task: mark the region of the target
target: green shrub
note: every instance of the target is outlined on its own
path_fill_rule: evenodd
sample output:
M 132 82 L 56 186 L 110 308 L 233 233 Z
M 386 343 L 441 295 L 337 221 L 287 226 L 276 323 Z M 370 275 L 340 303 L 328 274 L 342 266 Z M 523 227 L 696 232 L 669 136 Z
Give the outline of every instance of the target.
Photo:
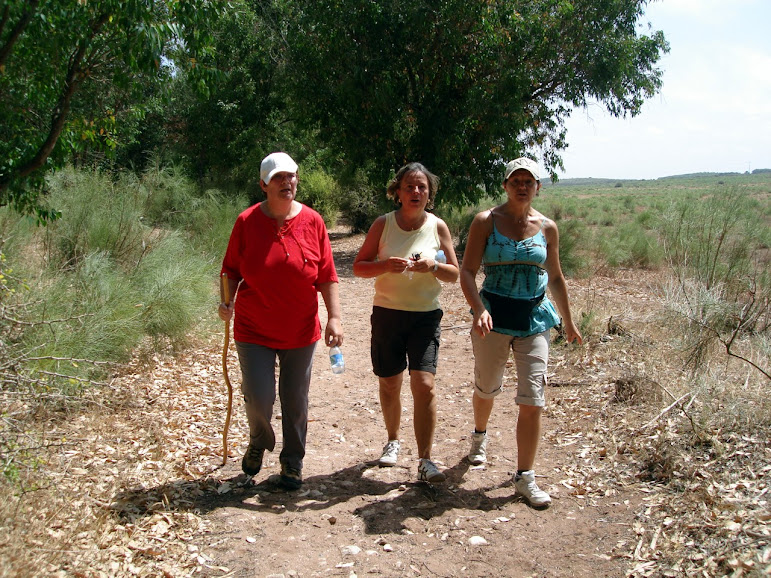
M 320 168 L 316 168 L 303 173 L 298 189 L 297 199 L 317 211 L 322 217 L 328 227 L 333 227 L 336 223 L 339 212 L 341 197 L 340 187 L 335 179 Z
M 188 216 L 188 222 L 185 230 L 192 244 L 204 255 L 211 257 L 216 261 L 222 261 L 233 226 L 238 215 L 249 206 L 247 197 L 243 195 L 227 196 L 218 190 L 207 190 Z
M 50 180 L 51 193 L 50 203 L 61 211 L 62 217 L 44 229 L 49 265 L 55 268 L 77 268 L 81 260 L 91 253 L 103 252 L 116 262 L 127 268 L 134 266 L 144 251 L 143 242 L 149 230 L 142 222 L 141 206 L 138 198 L 119 184 L 104 175 L 94 172 L 76 171 L 70 168 L 55 174 Z
M 626 228 L 626 243 L 629 249 L 629 258 L 624 264 L 630 266 L 645 268 L 654 268 L 659 266 L 663 263 L 664 257 L 663 249 L 657 241 L 656 236 L 645 231 L 637 225 Z
M 767 352 L 768 333 L 771 326 L 771 287 L 766 258 L 767 225 L 754 200 L 734 189 L 720 189 L 710 197 L 693 202 L 689 199 L 680 199 L 673 203 L 662 228 L 667 258 L 675 273 L 676 282 L 668 288 L 667 304 L 682 332 L 687 364 L 695 371 L 707 367 L 717 348 L 721 347 L 728 355 L 740 359 L 767 377 L 771 377 Z
M 577 276 L 586 272 L 588 265 L 588 259 L 579 253 L 579 248 L 587 246 L 588 238 L 588 233 L 585 226 L 579 221 L 571 219 L 558 222 L 559 230 L 559 243 L 560 263 L 564 274 L 570 276 Z
M 164 237 L 155 248 L 142 262 L 132 279 L 141 307 L 140 318 L 144 333 L 156 339 L 167 338 L 175 346 L 185 343 L 187 335 L 201 316 L 211 309 L 212 279 L 216 278 L 216 270 L 211 261 L 207 261 L 190 250 L 179 233 L 173 233 Z
M 211 299 L 218 268 L 236 215 L 242 210 L 242 198 L 227 200 L 217 191 L 199 192 L 174 169 L 147 172 L 139 179 L 128 173 L 113 176 L 101 173 L 67 168 L 49 177 L 50 203 L 63 211 L 60 219 L 46 227 L 33 228 L 4 209 L 0 210 L 0 229 L 10 263 L 3 270 L 16 269 L 15 275 L 24 277 L 34 298 L 14 296 L 9 289 L 3 299 L 5 307 L 13 306 L 23 324 L 0 328 L 3 334 L 4 357 L 15 359 L 16 382 L 35 388 L 57 388 L 66 394 L 76 393 L 85 381 L 99 378 L 106 362 L 126 360 L 147 335 L 158 345 L 181 346 L 204 316 L 211 317 Z M 184 233 L 167 225 L 171 222 L 190 224 Z M 152 221 L 165 227 L 144 225 Z M 144 210 L 155 216 L 147 219 Z M 171 210 L 180 205 L 184 210 Z
M 636 215 L 635 222 L 642 227 L 646 229 L 652 229 L 658 225 L 655 213 L 651 210 L 646 210 Z
M 96 252 L 82 258 L 75 269 L 48 276 L 36 284 L 34 292 L 39 299 L 27 315 L 32 326 L 24 333 L 23 340 L 29 350 L 35 350 L 35 355 L 27 367 L 31 375 L 37 375 L 41 381 L 56 381 L 45 377 L 45 371 L 90 378 L 98 377 L 100 372 L 90 365 L 73 364 L 68 358 L 101 361 L 107 360 L 120 361 L 126 360 L 141 338 L 141 327 L 134 293 L 124 276 L 115 266 L 113 259 L 106 252 Z M 62 383 L 65 388 L 74 384 L 66 380 Z
M 155 227 L 164 226 L 181 227 L 187 223 L 190 212 L 195 209 L 201 199 L 197 192 L 195 184 L 182 173 L 181 169 L 173 165 L 169 166 L 163 166 L 154 161 L 152 165 L 143 173 L 140 180 L 132 185 L 136 187 L 138 196 L 142 199 L 141 211 L 146 222 Z
M 757 252 L 763 243 L 763 236 L 768 234 L 766 225 L 758 213 L 754 202 L 745 195 L 739 193 L 734 189 L 727 189 L 704 199 L 683 198 L 674 203 L 666 214 L 662 229 L 670 261 L 675 266 L 687 268 L 688 274 L 696 278 L 708 288 L 720 283 L 735 287 L 740 291 L 745 290 L 740 279 L 750 274 L 754 267 L 753 253 Z
M 598 233 L 593 244 L 595 248 L 595 256 L 598 262 L 608 267 L 613 268 L 618 267 L 629 259 L 629 253 L 626 246 L 617 237 L 617 230 L 605 230 L 601 233 Z
M 346 224 L 350 226 L 353 232 L 366 232 L 378 216 L 396 208 L 394 204 L 386 197 L 386 184 L 378 185 L 372 184 L 367 178 L 364 171 L 360 170 L 343 182 L 340 205 L 342 218 Z

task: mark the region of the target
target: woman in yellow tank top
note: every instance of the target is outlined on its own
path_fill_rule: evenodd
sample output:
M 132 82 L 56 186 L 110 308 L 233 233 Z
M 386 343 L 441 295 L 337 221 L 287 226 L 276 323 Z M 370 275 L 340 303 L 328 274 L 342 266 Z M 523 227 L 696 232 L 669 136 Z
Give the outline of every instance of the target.
M 414 405 L 414 427 L 419 456 L 418 480 L 434 483 L 444 482 L 445 476 L 430 458 L 436 424 L 436 401 L 434 378 L 436 372 L 442 312 L 438 299 L 441 289 L 440 281 L 457 282 L 459 269 L 449 229 L 443 221 L 426 210 L 432 208 L 439 180 L 420 163 L 410 163 L 399 170 L 388 187 L 388 195 L 397 205 L 397 209 L 375 219 L 353 264 L 354 275 L 375 279 L 375 294 L 371 319 L 372 329 L 371 352 L 374 373 L 378 376 L 381 407 L 389 439 L 379 460 L 380 466 L 392 466 L 397 462 L 400 445 L 401 390 L 405 368 L 409 370 L 410 382 Z M 444 252 L 446 263 L 437 257 L 440 250 Z

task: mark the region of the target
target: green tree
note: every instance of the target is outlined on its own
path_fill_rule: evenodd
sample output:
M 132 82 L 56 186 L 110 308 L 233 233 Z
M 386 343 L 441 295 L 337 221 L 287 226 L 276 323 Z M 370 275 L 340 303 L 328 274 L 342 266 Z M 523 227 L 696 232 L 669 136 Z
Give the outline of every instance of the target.
M 232 11 L 220 20 L 213 32 L 213 42 L 216 48 L 213 64 L 220 73 L 209 89 L 208 98 L 200 99 L 181 75 L 176 78 L 172 89 L 174 97 L 169 103 L 167 113 L 175 153 L 182 156 L 198 178 L 206 177 L 220 183 L 224 181 L 241 188 L 259 188 L 259 162 L 264 155 L 276 148 L 284 148 L 287 143 L 279 144 L 281 131 L 287 128 L 289 96 L 283 88 L 283 57 L 277 32 L 278 28 L 269 6 L 237 1 Z
M 11 204 L 23 212 L 37 212 L 39 218 L 46 219 L 54 215 L 39 202 L 35 190 L 46 170 L 60 166 L 70 154 L 90 148 L 109 151 L 117 145 L 120 117 L 141 117 L 143 113 L 143 94 L 149 86 L 161 79 L 162 60 L 165 54 L 174 57 L 174 66 L 181 70 L 187 68 L 200 89 L 205 89 L 207 77 L 212 71 L 204 65 L 210 58 L 211 40 L 209 27 L 229 4 L 213 0 L 11 0 L 0 3 L 0 206 Z
M 216 48 L 213 63 L 219 73 L 215 82 L 210 84 L 208 98 L 199 98 L 179 74 L 173 81 L 171 98 L 166 109 L 166 131 L 169 137 L 169 149 L 174 158 L 183 159 L 191 173 L 222 189 L 248 191 L 253 200 L 263 198 L 259 185 L 259 163 L 266 154 L 278 150 L 288 151 L 300 164 L 302 175 L 318 168 L 334 174 L 340 154 L 339 150 L 328 148 L 318 137 L 315 122 L 304 122 L 304 116 L 298 113 L 293 78 L 295 71 L 287 65 L 287 23 L 293 18 L 293 10 L 280 3 L 249 0 L 233 0 L 234 9 L 219 21 L 213 32 L 213 41 Z
M 480 195 L 479 184 L 496 189 L 500 180 L 500 163 L 527 152 L 538 152 L 550 171 L 562 166 L 560 151 L 566 147 L 564 123 L 573 107 L 585 105 L 588 99 L 598 99 L 614 116 L 637 115 L 643 102 L 660 88 L 661 72 L 655 65 L 668 46 L 660 30 L 646 34 L 637 31 L 647 0 L 534 0 L 523 2 L 500 0 L 301 0 L 285 3 L 287 28 L 285 37 L 298 112 L 306 122 L 319 124 L 321 138 L 345 151 L 345 161 L 359 167 L 374 159 L 381 183 L 390 171 L 409 160 L 419 160 L 442 176 L 445 194 L 455 201 L 473 201 Z

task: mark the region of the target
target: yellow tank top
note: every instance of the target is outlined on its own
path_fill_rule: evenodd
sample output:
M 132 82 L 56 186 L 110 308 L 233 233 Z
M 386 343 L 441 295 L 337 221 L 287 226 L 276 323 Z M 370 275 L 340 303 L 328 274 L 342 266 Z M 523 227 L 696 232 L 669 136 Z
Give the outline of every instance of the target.
M 413 273 L 411 277 L 408 270 L 401 274 L 386 273 L 376 277 L 375 285 L 374 306 L 407 311 L 432 311 L 440 308 L 438 298 L 441 291 L 441 285 L 431 272 L 423 273 Z M 385 226 L 379 242 L 378 253 L 378 260 L 386 260 L 392 256 L 408 258 L 415 253 L 421 253 L 421 258 L 434 258 L 440 246 L 437 228 L 438 218 L 434 215 L 427 212 L 427 221 L 416 231 L 404 231 L 397 224 L 394 211 L 386 215 Z

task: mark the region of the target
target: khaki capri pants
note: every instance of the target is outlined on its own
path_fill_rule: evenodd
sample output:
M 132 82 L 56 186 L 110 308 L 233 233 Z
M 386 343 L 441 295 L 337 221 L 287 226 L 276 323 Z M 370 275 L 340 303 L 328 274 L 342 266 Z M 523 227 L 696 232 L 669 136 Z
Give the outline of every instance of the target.
M 545 391 L 549 349 L 549 330 L 540 333 L 526 337 L 517 337 L 492 331 L 483 338 L 473 331 L 471 336 L 475 362 L 475 392 L 478 397 L 485 399 L 493 399 L 503 391 L 503 377 L 509 353 L 513 352 L 517 375 L 517 394 L 515 400 L 517 404 L 545 407 Z

